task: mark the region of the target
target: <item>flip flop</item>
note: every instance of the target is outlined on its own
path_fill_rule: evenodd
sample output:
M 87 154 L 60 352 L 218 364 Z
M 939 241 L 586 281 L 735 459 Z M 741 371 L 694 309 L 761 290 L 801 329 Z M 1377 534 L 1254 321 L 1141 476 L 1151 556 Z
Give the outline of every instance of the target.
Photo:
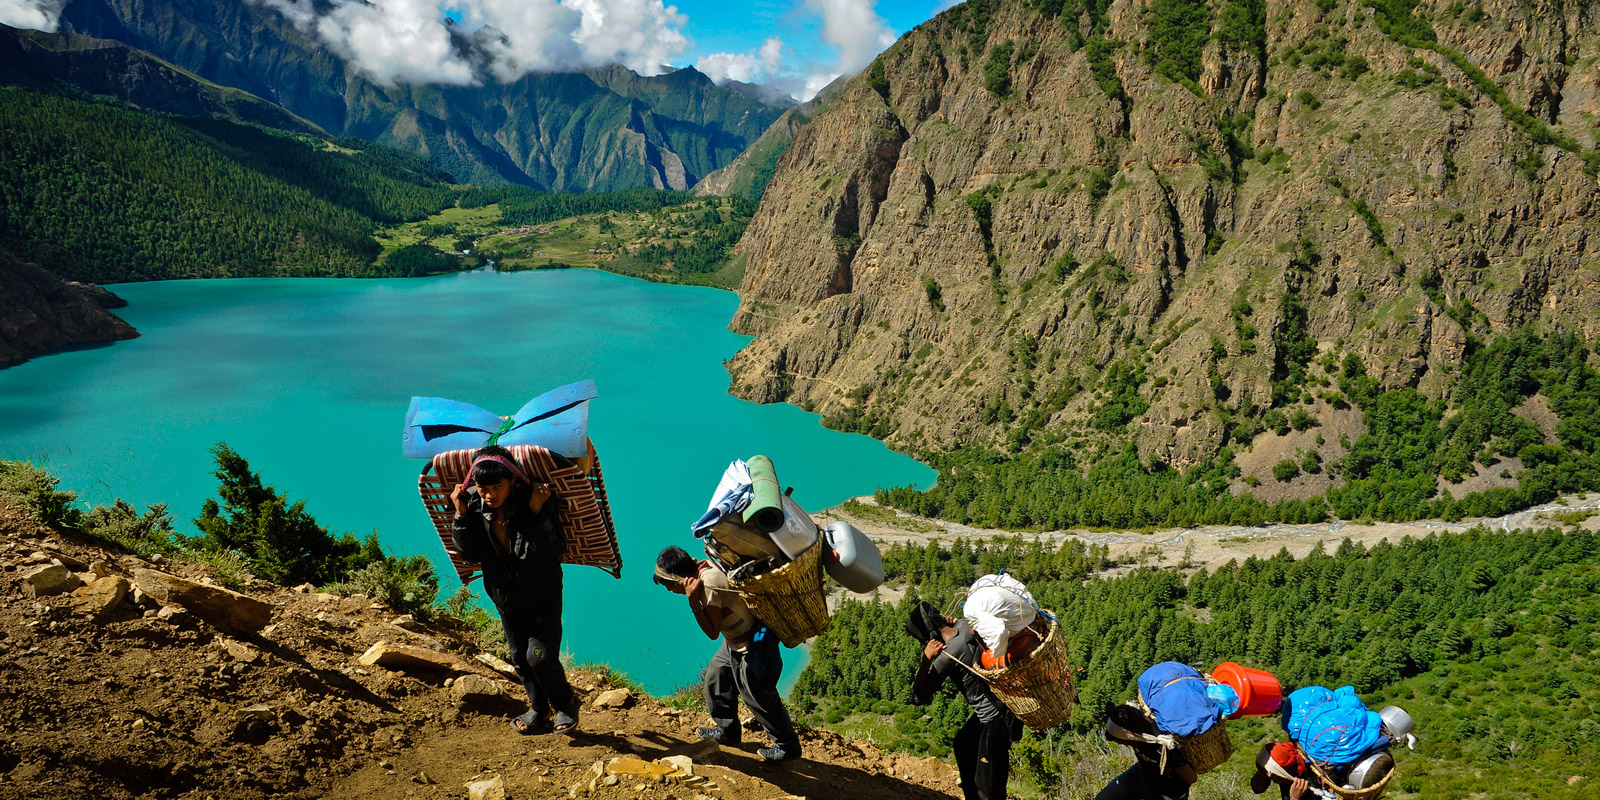
M 511 720 L 510 723 L 514 730 L 525 736 L 549 731 L 549 722 L 547 717 L 530 710 Z

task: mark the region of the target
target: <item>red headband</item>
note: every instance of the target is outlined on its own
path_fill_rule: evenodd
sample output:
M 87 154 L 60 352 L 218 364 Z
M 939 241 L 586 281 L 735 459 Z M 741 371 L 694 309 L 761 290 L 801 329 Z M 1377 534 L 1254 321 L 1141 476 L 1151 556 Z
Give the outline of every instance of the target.
M 486 462 L 493 462 L 501 464 L 510 470 L 516 478 L 525 483 L 531 484 L 531 482 L 519 467 L 510 460 L 500 456 L 491 454 L 481 456 L 473 460 L 468 471 L 468 477 L 470 478 L 477 465 Z

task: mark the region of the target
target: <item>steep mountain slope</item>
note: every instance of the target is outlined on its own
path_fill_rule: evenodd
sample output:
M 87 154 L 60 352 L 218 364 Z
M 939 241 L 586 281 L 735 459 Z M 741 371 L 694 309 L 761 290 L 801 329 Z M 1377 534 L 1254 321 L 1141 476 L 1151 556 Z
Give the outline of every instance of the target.
M 800 128 L 840 93 L 848 82 L 848 77 L 841 76 L 823 89 L 813 98 L 786 111 L 748 148 L 730 163 L 708 175 L 694 187 L 694 193 L 703 196 L 738 196 L 753 200 L 759 200 L 775 172 L 779 161 L 793 141 Z
M 693 69 L 645 79 L 623 68 L 564 74 L 530 74 L 507 84 L 487 77 L 481 86 L 445 87 L 378 84 L 297 29 L 273 8 L 246 0 L 70 0 L 60 17 L 63 31 L 119 41 L 154 54 L 211 81 L 265 98 L 337 135 L 348 135 L 424 153 L 463 182 L 522 183 L 554 191 L 607 191 L 639 187 L 686 189 L 745 150 L 784 110 L 717 86 Z M 473 37 L 462 32 L 456 45 L 468 52 L 474 47 Z
M 9 87 L 0 87 L 0 128 L 8 132 L 0 146 L 0 245 L 62 278 L 103 282 L 189 277 L 375 275 L 379 247 L 371 236 L 379 223 L 423 218 L 456 201 L 448 176 L 418 156 L 355 140 L 280 134 L 221 120 L 168 117 Z
M 112 41 L 74 35 L 20 30 L 0 25 L 0 85 L 15 85 L 42 91 L 79 95 L 111 96 L 143 109 L 190 116 L 212 116 L 290 131 L 311 133 L 320 131 L 315 125 L 247 92 L 219 86 L 137 49 Z
M 133 338 L 138 335 L 134 329 L 78 288 L 67 284 L 36 265 L 21 262 L 5 250 L 0 250 L 0 285 L 6 288 L 0 295 L 0 369 L 21 363 L 36 355 L 65 347 Z
M 1474 344 L 1525 326 L 1600 336 L 1600 278 L 1590 243 L 1597 228 L 1593 115 L 1600 111 L 1593 2 L 1463 3 L 1337 0 L 1160 0 L 1134 5 L 1078 0 L 972 0 L 905 35 L 806 128 L 787 152 L 739 249 L 749 257 L 735 329 L 761 337 L 730 362 L 736 393 L 760 401 L 789 400 L 907 448 L 1060 443 L 1075 449 L 1132 440 L 1145 458 L 1189 466 L 1215 454 L 1241 422 L 1302 407 L 1329 420 L 1344 412 L 1326 391 L 1349 354 L 1383 387 L 1415 386 L 1434 399 L 1448 394 Z M 1306 448 L 1337 448 L 1307 433 Z

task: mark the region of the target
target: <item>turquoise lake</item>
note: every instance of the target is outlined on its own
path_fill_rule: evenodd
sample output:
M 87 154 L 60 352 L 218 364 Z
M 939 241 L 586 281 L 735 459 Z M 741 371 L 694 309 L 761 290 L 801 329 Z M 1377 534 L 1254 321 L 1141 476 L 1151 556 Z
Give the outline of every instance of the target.
M 421 463 L 399 455 L 404 414 L 411 395 L 447 396 L 505 415 L 547 389 L 587 377 L 596 380 L 601 396 L 591 404 L 590 433 L 603 462 L 624 560 L 621 580 L 589 567 L 566 567 L 564 648 L 579 662 L 608 662 L 659 694 L 693 681 L 716 647 L 700 633 L 683 601 L 650 582 L 655 553 L 674 542 L 699 555 L 687 526 L 701 514 L 727 462 L 759 453 L 769 455 L 799 504 L 814 511 L 884 486 L 934 482 L 933 470 L 866 437 L 826 430 L 817 416 L 786 405 L 760 406 L 731 397 L 722 363 L 749 340 L 725 329 L 738 304 L 732 292 L 646 283 L 593 270 L 508 273 L 476 272 L 412 280 L 260 279 L 154 282 L 113 287 L 130 305 L 117 312 L 143 334 L 135 340 L 41 357 L 0 372 L 0 458 L 40 461 L 90 504 L 121 497 L 140 506 L 165 502 L 184 531 L 217 487 L 208 448 L 223 441 L 248 458 L 253 470 L 335 532 L 378 533 L 386 549 L 398 554 L 426 554 L 440 566 L 441 598 L 459 586 L 415 492 Z M 785 651 L 787 687 L 804 659 L 802 651 Z

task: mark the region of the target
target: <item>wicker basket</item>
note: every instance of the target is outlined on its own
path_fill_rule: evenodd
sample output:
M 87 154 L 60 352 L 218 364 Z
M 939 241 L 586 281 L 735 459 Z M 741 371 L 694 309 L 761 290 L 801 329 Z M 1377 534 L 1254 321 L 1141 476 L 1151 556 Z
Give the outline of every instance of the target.
M 1069 717 L 1075 694 L 1073 673 L 1058 625 L 1053 620 L 1041 643 L 1034 652 L 1015 663 L 997 670 L 989 670 L 973 666 L 973 671 L 986 681 L 995 695 L 1027 726 L 1036 731 L 1043 731 L 1060 724 Z
M 785 646 L 794 647 L 827 630 L 830 620 L 822 585 L 821 545 L 813 545 L 792 561 L 774 570 L 730 584 L 745 600 L 752 613 L 770 628 Z
M 1234 754 L 1234 746 L 1223 722 L 1220 721 L 1209 730 L 1199 735 L 1182 739 L 1178 750 L 1189 763 L 1197 775 L 1206 773 L 1228 760 Z
M 1396 770 L 1391 769 L 1376 785 L 1362 789 L 1350 789 L 1342 788 L 1336 781 L 1329 777 L 1316 761 L 1306 755 L 1304 749 L 1300 747 L 1299 751 L 1302 757 L 1321 781 L 1324 788 L 1342 800 L 1376 800 L 1385 790 L 1388 784 L 1395 774 Z
M 1227 732 L 1224 720 L 1219 720 L 1214 726 L 1203 733 L 1190 737 L 1178 739 L 1179 743 L 1177 749 L 1189 763 L 1197 775 L 1206 773 L 1228 760 L 1236 750 Z M 1154 727 L 1155 718 L 1141 693 L 1137 697 L 1139 706 Z

